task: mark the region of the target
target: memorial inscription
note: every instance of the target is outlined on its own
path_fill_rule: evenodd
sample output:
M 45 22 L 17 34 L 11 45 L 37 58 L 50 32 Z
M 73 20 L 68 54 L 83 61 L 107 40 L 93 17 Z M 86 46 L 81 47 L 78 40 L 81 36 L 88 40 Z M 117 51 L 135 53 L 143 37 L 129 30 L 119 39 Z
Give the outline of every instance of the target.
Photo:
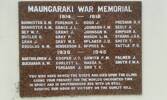
M 141 94 L 142 90 L 142 43 L 141 45 L 142 35 L 141 27 L 142 23 L 141 16 L 141 2 L 135 1 L 131 2 L 127 1 L 125 2 L 121 1 L 117 2 L 116 1 L 96 2 L 60 2 L 48 1 L 42 2 L 38 1 L 34 2 L 30 1 L 19 2 L 19 43 L 20 53 L 19 60 L 20 68 L 20 93 L 21 97 L 46 96 L 59 96 L 68 95 L 72 96 L 79 95 L 109 95 L 132 94 Z

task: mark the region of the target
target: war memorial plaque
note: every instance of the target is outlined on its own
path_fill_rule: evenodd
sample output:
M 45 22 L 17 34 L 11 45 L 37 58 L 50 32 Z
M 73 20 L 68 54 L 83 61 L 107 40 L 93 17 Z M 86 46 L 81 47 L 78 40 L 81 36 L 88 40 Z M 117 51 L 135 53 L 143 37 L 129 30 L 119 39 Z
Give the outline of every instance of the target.
M 141 27 L 142 23 L 141 16 L 141 2 L 135 1 L 123 1 L 115 2 L 117 1 L 97 2 L 59 2 L 49 1 L 42 2 L 38 1 L 34 2 L 30 1 L 19 2 L 19 43 L 20 85 L 20 96 L 23 97 L 46 96 L 65 96 L 92 95 L 125 95 L 142 94 L 142 48 L 141 40 L 142 34 Z

